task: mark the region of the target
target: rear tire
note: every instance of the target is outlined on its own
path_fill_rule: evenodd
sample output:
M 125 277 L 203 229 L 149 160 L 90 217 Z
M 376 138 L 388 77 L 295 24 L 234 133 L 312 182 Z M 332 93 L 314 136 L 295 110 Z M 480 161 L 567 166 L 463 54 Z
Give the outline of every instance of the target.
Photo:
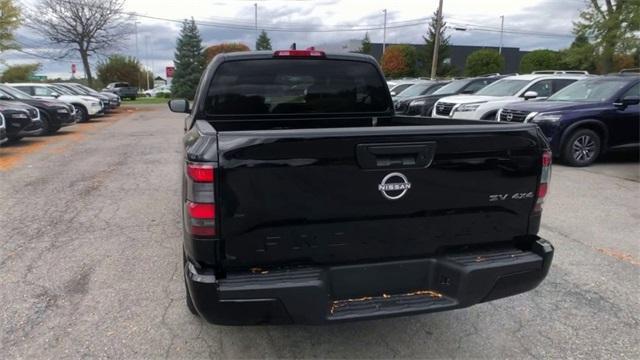
M 49 135 L 54 133 L 58 131 L 60 127 L 59 125 L 57 126 L 53 124 L 52 123 L 49 116 L 45 113 L 41 111 L 41 116 L 43 132 L 41 133 L 44 135 Z
M 187 307 L 192 314 L 199 317 L 199 315 L 193 303 L 185 280 L 186 299 L 186 303 Z
M 186 303 L 187 307 L 192 314 L 196 316 L 200 316 L 199 315 L 194 305 L 190 295 L 186 280 L 186 273 L 184 274 L 185 278 L 184 284 L 185 286 L 185 293 Z M 187 262 L 186 256 L 183 249 L 183 271 L 185 271 L 185 266 Z
M 138 98 L 134 96 L 130 98 L 133 102 L 134 101 Z
M 78 122 L 86 122 L 90 119 L 89 118 L 88 112 L 84 106 L 78 105 L 73 105 L 75 108 L 79 118 Z
M 597 159 L 601 152 L 601 140 L 599 135 L 591 129 L 578 129 L 571 134 L 563 145 L 562 155 L 563 162 L 570 166 L 579 167 L 589 166 Z

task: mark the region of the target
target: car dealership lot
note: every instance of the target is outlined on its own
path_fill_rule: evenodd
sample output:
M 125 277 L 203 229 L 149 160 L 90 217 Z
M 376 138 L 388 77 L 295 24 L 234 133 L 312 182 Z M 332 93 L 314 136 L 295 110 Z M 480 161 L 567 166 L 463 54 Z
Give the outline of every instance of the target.
M 551 357 L 640 358 L 640 281 L 640 176 L 636 154 L 617 154 L 589 168 L 554 167 L 550 195 L 545 205 L 541 235 L 551 241 L 557 250 L 549 276 L 535 291 L 462 310 L 418 316 L 317 327 L 288 326 L 222 327 L 208 324 L 190 315 L 185 305 L 181 266 L 180 181 L 182 120 L 162 107 L 144 107 L 61 130 L 58 136 L 25 140 L 21 152 L 11 147 L 0 147 L 0 303 L 0 352 L 6 357 L 57 358 L 61 357 L 176 358 L 225 357 L 233 358 L 280 357 L 364 358 L 496 358 Z

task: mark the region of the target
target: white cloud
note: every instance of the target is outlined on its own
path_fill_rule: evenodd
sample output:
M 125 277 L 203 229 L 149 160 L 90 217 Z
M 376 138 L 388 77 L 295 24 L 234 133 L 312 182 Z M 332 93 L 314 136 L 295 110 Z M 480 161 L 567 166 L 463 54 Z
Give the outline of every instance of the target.
M 445 20 L 451 24 L 470 24 L 465 32 L 451 31 L 451 43 L 462 45 L 479 45 L 496 46 L 499 41 L 499 33 L 492 31 L 481 31 L 473 26 L 479 25 L 496 30 L 500 25 L 500 15 L 505 15 L 505 29 L 518 32 L 559 34 L 570 35 L 573 21 L 583 6 L 583 0 L 556 1 L 552 0 L 486 0 L 481 2 L 466 0 L 447 0 L 444 4 Z M 438 0 L 336 0 L 300 1 L 267 0 L 258 2 L 258 28 L 316 29 L 362 27 L 381 27 L 383 22 L 383 8 L 388 10 L 388 24 L 396 24 L 401 21 L 429 17 L 437 8 Z M 226 41 L 240 41 L 252 47 L 255 40 L 255 33 L 253 29 L 255 0 L 248 1 L 184 0 L 168 2 L 159 2 L 155 0 L 127 0 L 126 10 L 142 15 L 176 20 L 193 17 L 203 22 L 200 28 L 204 42 L 208 45 Z M 164 67 L 171 63 L 180 24 L 140 17 L 138 28 L 138 57 L 148 66 L 152 66 L 155 73 L 162 74 Z M 303 46 L 341 42 L 363 38 L 365 31 L 347 32 L 290 32 L 268 31 L 275 48 L 287 48 L 293 41 Z M 504 46 L 515 46 L 527 50 L 538 48 L 558 49 L 567 46 L 573 39 L 569 36 L 547 36 L 504 33 Z M 64 61 L 50 61 L 15 52 L 6 52 L 0 56 L 8 63 L 42 62 L 44 75 L 69 77 L 70 61 L 80 62 L 75 59 Z M 420 43 L 426 28 L 424 24 L 420 26 L 391 29 L 387 30 L 387 43 Z M 56 47 L 43 40 L 35 38 L 21 28 L 18 35 L 26 44 L 35 46 L 24 46 L 24 51 L 37 54 L 50 53 L 46 49 Z M 133 35 L 128 42 L 128 46 L 120 52 L 135 56 L 135 40 Z M 382 42 L 382 30 L 370 30 L 369 34 L 373 42 Z M 235 29 L 207 26 L 204 23 L 222 23 L 250 29 Z

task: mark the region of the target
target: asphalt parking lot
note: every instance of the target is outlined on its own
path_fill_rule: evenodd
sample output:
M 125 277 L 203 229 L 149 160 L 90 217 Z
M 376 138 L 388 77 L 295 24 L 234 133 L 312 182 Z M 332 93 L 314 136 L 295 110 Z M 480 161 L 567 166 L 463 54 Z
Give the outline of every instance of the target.
M 125 111 L 61 130 L 58 136 L 30 139 L 17 146 L 0 148 L 0 352 L 3 358 L 74 358 L 85 357 L 138 358 L 463 358 L 640 358 L 640 167 L 637 154 L 616 154 L 591 167 L 582 169 L 555 166 L 541 233 L 557 247 L 550 275 L 535 291 L 457 311 L 418 316 L 317 327 L 291 326 L 224 327 L 207 324 L 190 314 L 185 306 L 181 266 L 180 184 L 182 116 L 169 113 L 164 106 L 151 106 Z

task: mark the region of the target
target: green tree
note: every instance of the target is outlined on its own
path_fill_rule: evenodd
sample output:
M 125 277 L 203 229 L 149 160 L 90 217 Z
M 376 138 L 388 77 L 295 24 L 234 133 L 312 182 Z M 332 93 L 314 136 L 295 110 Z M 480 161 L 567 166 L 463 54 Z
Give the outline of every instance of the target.
M 183 23 L 180 35 L 177 41 L 177 47 L 174 58 L 175 70 L 172 82 L 172 96 L 193 99 L 199 81 L 205 65 L 205 60 L 203 52 L 202 40 L 195 21 L 192 18 L 190 21 L 186 20 Z
M 505 60 L 497 51 L 488 49 L 481 49 L 472 53 L 467 57 L 465 67 L 465 74 L 468 76 L 476 76 L 484 74 L 501 72 L 504 67 Z
M 371 41 L 367 32 L 362 40 L 360 49 L 358 51 L 359 53 L 371 55 L 372 49 Z
M 0 0 L 0 52 L 18 47 L 14 40 L 14 32 L 19 26 L 21 22 L 20 10 L 13 2 L 13 0 Z
M 410 76 L 414 76 L 416 72 L 416 62 L 417 56 L 415 47 L 408 45 L 393 45 L 388 47 L 383 55 L 381 62 L 381 66 L 385 76 L 392 78 Z
M 596 51 L 594 46 L 589 41 L 588 37 L 584 35 L 577 35 L 570 47 L 559 52 L 561 65 L 559 67 L 563 69 L 572 70 L 585 70 L 593 73 L 596 69 L 596 56 L 594 55 Z
M 23 64 L 10 66 L 5 69 L 2 74 L 2 82 L 20 82 L 29 81 L 34 74 L 40 69 L 41 65 L 42 64 L 36 63 L 32 64 Z
M 101 83 L 105 84 L 122 81 L 127 82 L 142 89 L 146 89 L 147 82 L 145 76 L 146 71 L 142 69 L 140 62 L 135 57 L 128 57 L 121 55 L 112 55 L 105 60 L 98 63 L 97 68 L 97 78 Z M 151 74 L 151 80 L 149 84 L 153 85 L 153 75 Z
M 422 73 L 426 75 L 430 75 L 432 66 L 435 41 L 438 17 L 437 10 L 432 17 L 428 27 L 426 35 L 422 36 L 426 46 L 424 48 L 420 57 L 422 58 L 421 65 Z M 451 64 L 445 64 L 444 60 L 449 57 L 449 41 L 450 37 L 446 35 L 445 31 L 446 29 L 446 22 L 441 18 L 442 24 L 440 30 L 440 41 L 438 49 L 437 68 L 436 74 L 440 76 L 448 75 L 452 70 Z
M 523 56 L 520 63 L 520 72 L 525 73 L 530 73 L 534 71 L 541 70 L 545 70 L 560 69 L 561 65 L 561 58 L 559 53 L 555 51 L 544 49 L 540 50 L 535 50 L 528 53 Z
M 262 30 L 256 42 L 256 50 L 272 50 L 271 40 L 270 39 L 267 34 L 264 30 Z
M 618 53 L 633 53 L 640 45 L 640 41 L 636 33 L 640 28 L 640 0 L 606 0 L 603 5 L 599 0 L 590 0 L 586 9 L 581 12 L 578 21 L 574 23 L 574 32 L 578 35 L 584 35 L 595 40 L 595 45 L 599 55 L 603 73 L 612 72 L 614 65 L 614 56 Z

